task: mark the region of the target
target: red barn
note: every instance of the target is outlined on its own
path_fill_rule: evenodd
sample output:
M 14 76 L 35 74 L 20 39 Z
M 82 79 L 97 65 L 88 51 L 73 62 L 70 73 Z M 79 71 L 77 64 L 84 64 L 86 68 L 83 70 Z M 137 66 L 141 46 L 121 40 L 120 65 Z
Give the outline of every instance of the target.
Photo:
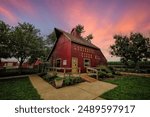
M 77 72 L 77 70 L 80 66 L 81 70 L 81 72 L 85 72 L 87 66 L 91 67 L 95 67 L 101 65 L 106 65 L 107 63 L 107 61 L 100 49 L 100 48 L 97 47 L 90 42 L 82 38 L 80 34 L 77 32 L 75 28 L 73 29 L 72 29 L 71 33 L 68 33 L 62 30 L 56 28 L 54 29 L 56 34 L 57 39 L 49 55 L 47 60 L 50 62 L 51 66 L 56 67 L 72 68 L 73 69 L 72 72 Z

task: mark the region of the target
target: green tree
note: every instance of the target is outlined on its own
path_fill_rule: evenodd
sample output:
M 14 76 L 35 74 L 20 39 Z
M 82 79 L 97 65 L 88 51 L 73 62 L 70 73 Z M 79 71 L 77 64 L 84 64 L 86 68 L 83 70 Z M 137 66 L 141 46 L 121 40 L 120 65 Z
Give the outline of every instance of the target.
M 126 65 L 129 65 L 130 62 L 133 62 L 136 69 L 138 66 L 138 62 L 148 58 L 149 57 L 150 49 L 149 50 L 150 46 L 150 40 L 149 38 L 144 36 L 140 33 L 131 33 L 130 36 L 115 35 L 114 37 L 115 41 L 115 44 L 110 46 L 111 50 L 110 52 L 112 55 L 120 57 L 122 62 Z
M 46 41 L 44 42 L 48 45 L 53 45 L 55 42 L 57 38 L 55 32 L 54 31 L 48 35 Z
M 9 37 L 11 29 L 9 25 L 5 24 L 6 23 L 0 20 L 0 60 L 1 62 L 1 58 L 7 58 L 11 56 L 9 44 L 10 42 L 10 38 Z
M 76 27 L 76 31 L 81 34 L 81 33 L 86 32 L 84 30 L 84 26 L 80 24 L 79 23 Z
M 24 61 L 29 58 L 37 58 L 43 55 L 42 54 L 42 53 L 44 49 L 43 48 L 43 41 L 41 36 L 40 35 L 40 31 L 33 26 L 32 24 L 26 23 L 18 23 L 18 26 L 14 27 L 12 32 L 11 34 L 12 42 L 11 42 L 13 46 L 12 47 L 12 52 L 14 57 L 17 58 L 20 64 L 19 63 L 19 68 L 21 68 Z
M 93 40 L 93 36 L 94 35 L 90 34 L 84 38 L 88 41 L 91 42 L 92 38 Z

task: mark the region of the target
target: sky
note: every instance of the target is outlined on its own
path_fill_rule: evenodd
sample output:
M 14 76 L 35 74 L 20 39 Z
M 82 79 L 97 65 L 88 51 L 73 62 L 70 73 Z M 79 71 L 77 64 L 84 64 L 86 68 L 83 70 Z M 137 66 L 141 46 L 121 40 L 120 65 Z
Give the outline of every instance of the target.
M 109 53 L 110 47 L 114 42 L 113 36 L 116 34 L 128 35 L 131 32 L 140 32 L 144 34 L 150 34 L 150 0 L 0 0 L 0 20 L 2 20 L 6 23 L 12 26 L 16 26 L 18 22 L 27 22 L 33 24 L 37 28 L 41 30 L 41 35 L 45 36 L 49 34 L 53 31 L 54 27 L 61 29 L 67 32 L 70 32 L 72 28 L 79 24 L 83 25 L 86 32 L 82 35 L 85 36 L 92 33 L 94 38 L 93 37 L 92 43 L 99 47 L 108 61 L 113 61 L 120 60 L 116 57 L 112 57 Z

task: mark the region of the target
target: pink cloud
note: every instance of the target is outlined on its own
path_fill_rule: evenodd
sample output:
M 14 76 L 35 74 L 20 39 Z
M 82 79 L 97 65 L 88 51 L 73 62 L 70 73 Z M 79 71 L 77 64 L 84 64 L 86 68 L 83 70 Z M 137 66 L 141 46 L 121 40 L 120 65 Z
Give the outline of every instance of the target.
M 10 11 L 6 8 L 2 6 L 0 6 L 0 14 L 1 12 L 2 16 L 4 16 L 4 19 L 7 19 L 5 20 L 13 24 L 17 22 L 18 20 L 18 18 Z
M 148 12 L 145 10 L 145 6 L 139 8 L 139 5 L 138 5 L 134 7 L 133 5 L 132 9 L 130 9 L 126 10 L 122 16 L 118 17 L 119 18 L 118 22 L 115 23 L 111 20 L 112 14 L 116 14 L 112 11 L 115 7 L 115 5 L 112 5 L 112 7 L 108 8 L 106 14 L 104 15 L 100 15 L 96 12 L 98 11 L 89 11 L 87 8 L 83 7 L 85 3 L 84 2 L 86 1 L 79 1 L 75 3 L 74 2 L 71 6 L 70 3 L 66 9 L 65 7 L 65 13 L 63 14 L 64 18 L 65 16 L 70 27 L 73 27 L 78 24 L 82 24 L 86 27 L 85 28 L 86 31 L 84 35 L 86 35 L 93 32 L 94 38 L 92 42 L 99 47 L 100 47 L 103 52 L 107 58 L 108 59 L 110 60 L 111 59 L 111 55 L 109 53 L 109 48 L 114 42 L 113 38 L 114 34 L 118 34 L 120 33 L 127 34 L 131 32 L 132 31 L 148 31 L 150 26 L 150 22 L 146 27 L 142 27 L 142 25 L 144 22 L 149 16 Z M 140 27 L 140 29 L 137 28 Z
M 142 2 L 136 2 L 136 4 L 131 4 L 125 6 L 129 8 L 120 9 L 123 7 L 120 7 L 118 3 L 114 2 L 110 4 L 106 4 L 102 5 L 104 1 L 95 1 L 90 3 L 85 0 L 58 0 L 60 1 L 52 0 L 44 0 L 44 5 L 50 7 L 45 11 L 48 16 L 42 17 L 42 22 L 44 18 L 46 18 L 50 19 L 49 23 L 53 23 L 51 19 L 52 18 L 53 20 L 57 20 L 58 24 L 64 22 L 66 27 L 63 27 L 66 31 L 67 27 L 70 32 L 72 28 L 78 24 L 80 24 L 84 25 L 86 32 L 82 35 L 85 36 L 91 33 L 93 34 L 94 38 L 92 42 L 101 49 L 105 56 L 110 60 L 111 58 L 109 53 L 109 49 L 110 45 L 114 43 L 113 36 L 115 34 L 120 34 L 118 33 L 126 34 L 130 33 L 132 31 L 136 31 L 145 32 L 150 31 L 150 22 L 147 21 L 150 17 L 148 10 L 149 11 L 150 11 L 149 4 Z M 38 6 L 33 5 L 33 1 L 25 0 L 7 0 L 7 1 L 11 7 L 15 8 L 21 11 L 22 14 L 25 15 L 29 16 L 32 18 L 37 17 L 35 16 L 40 16 L 39 11 Z M 11 21 L 16 22 L 17 18 L 8 8 L 0 6 L 0 13 L 5 17 L 11 20 Z M 40 2 L 36 4 L 40 6 Z M 43 6 L 39 8 L 44 8 Z M 96 7 L 94 6 L 97 5 Z
M 9 7 L 10 7 L 13 8 L 11 7 L 18 9 L 16 10 L 21 11 L 21 13 L 25 15 L 36 16 L 37 14 L 35 8 L 36 8 L 32 3 L 31 1 L 25 0 L 9 0 L 5 1 L 5 3 L 9 3 Z

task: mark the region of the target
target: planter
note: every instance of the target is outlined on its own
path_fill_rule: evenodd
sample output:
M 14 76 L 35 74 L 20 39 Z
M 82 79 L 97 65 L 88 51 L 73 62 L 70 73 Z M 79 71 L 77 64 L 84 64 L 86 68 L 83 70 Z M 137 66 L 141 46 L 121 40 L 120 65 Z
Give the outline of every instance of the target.
M 63 78 L 57 77 L 59 78 L 55 78 L 54 82 L 55 80 L 55 83 L 56 87 L 58 88 L 62 87 L 63 83 Z

